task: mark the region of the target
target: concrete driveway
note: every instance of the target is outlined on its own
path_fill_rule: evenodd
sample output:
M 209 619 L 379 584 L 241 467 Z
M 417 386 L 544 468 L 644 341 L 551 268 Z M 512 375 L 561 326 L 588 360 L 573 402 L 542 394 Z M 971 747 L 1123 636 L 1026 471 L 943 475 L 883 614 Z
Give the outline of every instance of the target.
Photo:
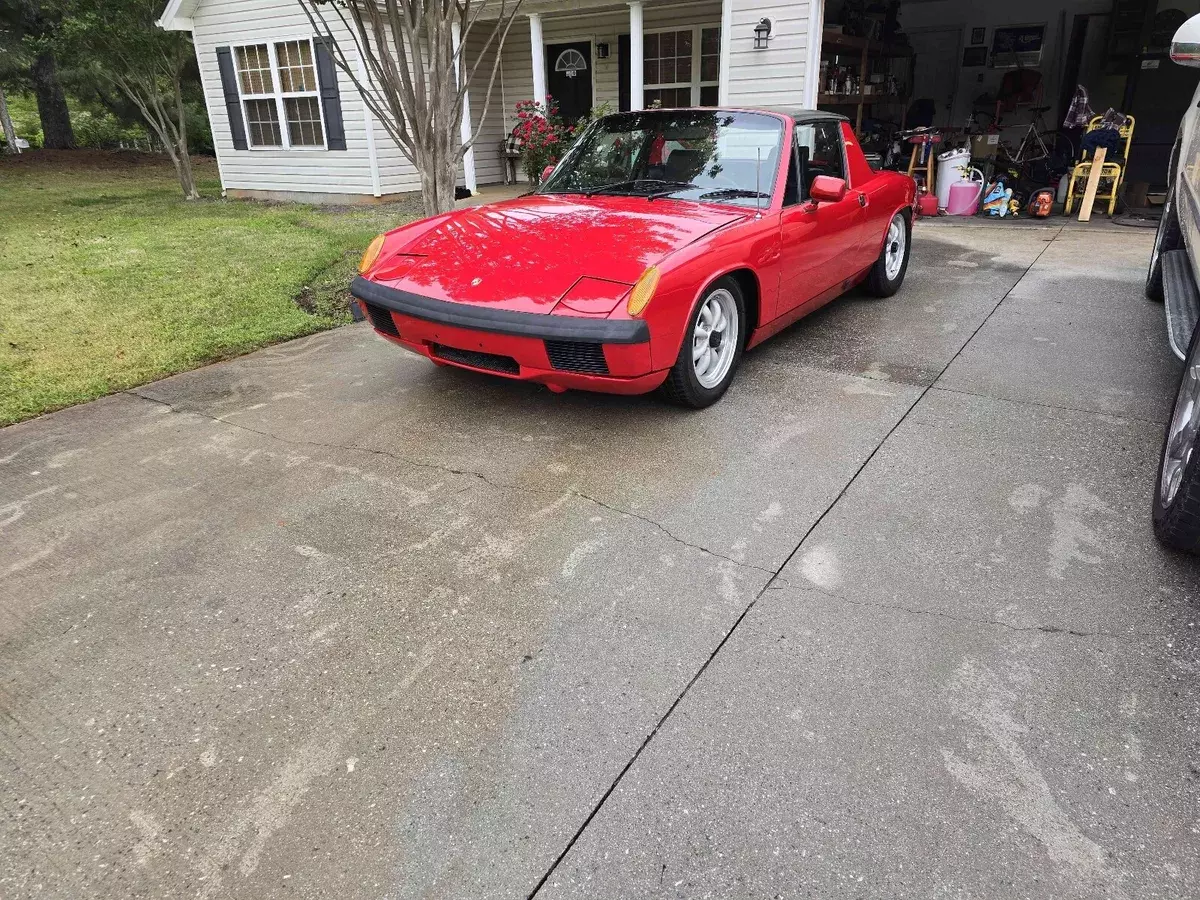
M 849 296 L 748 355 L 736 385 L 716 408 L 691 414 L 654 401 L 565 394 L 431 366 L 355 326 L 297 341 L 0 431 L 0 894 L 6 898 L 542 897 L 1187 898 L 1200 892 L 1198 561 L 1163 552 L 1151 537 L 1149 506 L 1160 436 L 1179 368 L 1166 346 L 1161 310 L 1139 295 L 1152 234 L 1134 228 L 930 223 L 918 230 L 907 285 L 890 301 Z

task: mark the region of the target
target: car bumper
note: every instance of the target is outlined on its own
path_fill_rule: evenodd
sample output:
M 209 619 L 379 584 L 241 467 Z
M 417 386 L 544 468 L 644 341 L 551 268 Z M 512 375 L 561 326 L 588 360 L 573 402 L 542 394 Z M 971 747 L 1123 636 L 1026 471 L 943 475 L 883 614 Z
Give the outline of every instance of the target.
M 665 380 L 667 372 L 652 370 L 648 327 L 643 320 L 617 320 L 520 312 L 442 301 L 391 288 L 358 277 L 351 283 L 351 293 L 358 299 L 365 314 L 380 335 L 439 364 L 475 370 L 512 379 L 539 382 L 557 390 L 576 389 L 629 394 L 645 393 L 657 387 Z

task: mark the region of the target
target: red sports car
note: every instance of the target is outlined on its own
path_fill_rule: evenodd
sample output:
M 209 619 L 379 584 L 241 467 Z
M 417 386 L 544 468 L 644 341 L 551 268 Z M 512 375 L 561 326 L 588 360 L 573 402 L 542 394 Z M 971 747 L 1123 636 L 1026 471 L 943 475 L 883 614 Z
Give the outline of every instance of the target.
M 390 340 L 440 363 L 546 384 L 553 390 L 577 389 L 634 394 L 661 388 L 676 402 L 699 408 L 719 400 L 733 378 L 742 352 L 860 283 L 879 296 L 894 294 L 905 278 L 914 213 L 915 182 L 902 174 L 871 170 L 845 117 L 819 111 L 775 112 L 728 109 L 643 110 L 606 116 L 592 122 L 535 194 L 433 217 L 381 235 L 370 246 L 350 289 L 377 331 Z

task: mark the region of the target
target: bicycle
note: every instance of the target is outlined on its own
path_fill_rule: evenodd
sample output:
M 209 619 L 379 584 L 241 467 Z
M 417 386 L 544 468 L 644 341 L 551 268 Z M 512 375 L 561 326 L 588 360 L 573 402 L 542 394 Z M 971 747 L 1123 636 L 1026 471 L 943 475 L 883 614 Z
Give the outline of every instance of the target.
M 1002 163 L 1020 172 L 1022 176 L 1036 182 L 1047 183 L 1054 181 L 1070 168 L 1075 156 L 1075 147 L 1070 138 L 1058 131 L 1048 129 L 1044 124 L 1043 117 L 1049 106 L 1030 107 L 1034 116 L 1026 126 L 1015 152 L 1010 142 L 1001 140 L 999 149 L 1004 157 Z M 996 127 L 1001 130 L 1005 127 L 997 123 Z

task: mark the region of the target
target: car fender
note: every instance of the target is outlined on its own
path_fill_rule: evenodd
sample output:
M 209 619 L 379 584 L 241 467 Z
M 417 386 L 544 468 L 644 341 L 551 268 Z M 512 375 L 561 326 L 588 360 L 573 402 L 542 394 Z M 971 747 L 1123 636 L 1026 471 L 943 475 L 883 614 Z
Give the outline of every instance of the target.
M 734 230 L 724 229 L 670 254 L 659 263 L 662 273 L 659 290 L 643 314 L 651 331 L 651 356 L 654 369 L 668 368 L 675 363 L 684 339 L 687 324 L 704 294 L 714 281 L 738 270 L 749 270 L 757 283 L 759 325 L 764 319 L 766 310 L 772 309 L 778 284 L 778 262 L 779 218 L 777 213 L 770 213 L 739 224 Z

